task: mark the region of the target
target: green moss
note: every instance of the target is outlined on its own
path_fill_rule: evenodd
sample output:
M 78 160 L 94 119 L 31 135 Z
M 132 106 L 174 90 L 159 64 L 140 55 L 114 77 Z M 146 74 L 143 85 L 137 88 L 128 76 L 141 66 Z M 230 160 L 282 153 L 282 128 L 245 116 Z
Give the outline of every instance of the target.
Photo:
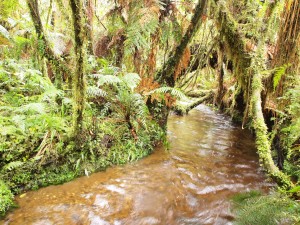
M 0 218 L 7 212 L 10 207 L 14 206 L 13 197 L 14 199 L 14 197 L 8 186 L 1 180 L 0 181 Z

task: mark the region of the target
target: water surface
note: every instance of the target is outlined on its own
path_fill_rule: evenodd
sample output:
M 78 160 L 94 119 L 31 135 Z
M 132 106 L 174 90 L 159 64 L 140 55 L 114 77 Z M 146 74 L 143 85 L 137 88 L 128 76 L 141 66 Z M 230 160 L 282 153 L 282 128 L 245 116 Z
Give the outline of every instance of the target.
M 233 125 L 227 118 L 214 112 L 208 107 L 201 105 L 190 112 L 188 116 L 180 117 L 171 115 L 168 123 L 170 146 L 170 150 L 158 149 L 151 155 L 137 162 L 123 166 L 111 167 L 105 172 L 101 172 L 77 179 L 64 185 L 51 186 L 27 193 L 23 198 L 17 197 L 17 201 L 20 207 L 7 216 L 0 224 L 17 224 L 51 225 L 63 224 L 124 225 L 150 225 L 154 224 L 167 225 L 232 224 L 233 215 L 230 210 L 230 197 L 236 193 L 254 189 L 258 190 L 267 191 L 271 184 L 267 182 L 259 166 L 253 139 L 249 132 Z

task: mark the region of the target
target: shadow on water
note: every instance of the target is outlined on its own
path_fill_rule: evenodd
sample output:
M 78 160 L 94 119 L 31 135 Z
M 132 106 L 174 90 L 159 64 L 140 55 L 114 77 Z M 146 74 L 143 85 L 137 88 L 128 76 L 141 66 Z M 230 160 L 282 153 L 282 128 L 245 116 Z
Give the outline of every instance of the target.
M 23 224 L 46 225 L 59 224 L 130 225 L 172 224 L 176 225 L 209 224 L 230 224 L 233 218 L 230 209 L 229 197 L 236 193 L 254 189 L 267 192 L 272 184 L 268 183 L 259 166 L 255 148 L 254 141 L 249 132 L 235 126 L 225 117 L 214 112 L 208 107 L 201 105 L 190 112 L 189 116 L 179 117 L 174 115 L 170 116 L 168 126 L 169 130 L 170 150 L 157 149 L 152 155 L 132 164 L 110 168 L 105 172 L 100 172 L 87 177 L 83 177 L 62 185 L 46 187 L 37 191 L 29 192 L 22 198 L 16 198 L 20 207 L 10 214 L 2 224 Z

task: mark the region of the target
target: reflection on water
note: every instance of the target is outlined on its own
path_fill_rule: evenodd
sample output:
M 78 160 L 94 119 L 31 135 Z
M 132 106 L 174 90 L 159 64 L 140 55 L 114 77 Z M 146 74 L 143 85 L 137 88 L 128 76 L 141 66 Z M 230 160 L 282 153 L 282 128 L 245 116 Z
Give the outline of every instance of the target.
M 1 223 L 12 224 L 56 225 L 60 224 L 131 225 L 172 224 L 176 225 L 207 224 L 231 224 L 233 217 L 230 211 L 230 204 L 229 197 L 235 193 L 255 189 L 267 191 L 271 184 L 266 182 L 265 178 L 260 170 L 253 140 L 249 133 L 233 125 L 224 117 L 215 113 L 205 106 L 200 106 L 183 117 L 171 116 L 169 120 L 169 137 L 171 145 L 169 152 L 160 148 L 148 157 L 132 164 L 110 168 L 105 172 L 96 173 L 88 177 L 83 177 L 63 185 L 47 187 L 33 192 L 29 192 L 22 198 L 16 198 L 20 206 Z

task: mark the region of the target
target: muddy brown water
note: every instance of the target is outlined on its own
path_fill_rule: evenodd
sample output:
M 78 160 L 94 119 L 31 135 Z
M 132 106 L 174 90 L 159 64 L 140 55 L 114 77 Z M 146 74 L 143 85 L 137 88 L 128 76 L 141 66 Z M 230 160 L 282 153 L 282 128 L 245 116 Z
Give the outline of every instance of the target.
M 229 119 L 216 113 L 206 106 L 201 105 L 190 112 L 188 116 L 180 117 L 172 115 L 168 122 L 170 150 L 158 149 L 151 155 L 137 162 L 123 166 L 110 167 L 107 171 L 93 174 L 88 177 L 83 177 L 62 185 L 45 187 L 37 191 L 28 192 L 23 198 L 17 197 L 17 201 L 20 207 L 8 215 L 0 224 L 17 224 L 51 225 L 64 224 L 121 225 L 150 225 L 159 224 L 163 225 L 224 224 L 232 224 L 233 215 L 230 209 L 230 197 L 237 193 L 255 189 L 267 192 L 272 184 L 267 181 L 259 166 L 253 139 L 250 133 L 232 124 Z

